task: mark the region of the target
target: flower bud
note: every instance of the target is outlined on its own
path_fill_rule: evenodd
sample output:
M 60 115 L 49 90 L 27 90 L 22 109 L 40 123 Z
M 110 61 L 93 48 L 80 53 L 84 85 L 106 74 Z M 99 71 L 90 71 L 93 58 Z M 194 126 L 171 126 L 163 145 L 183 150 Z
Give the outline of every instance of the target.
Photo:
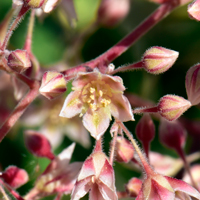
M 10 186 L 15 189 L 18 188 L 23 185 L 27 182 L 29 178 L 27 172 L 25 170 L 18 168 L 15 166 L 9 166 L 0 176 L 4 181 L 6 183 Z
M 38 157 L 45 157 L 51 160 L 53 160 L 55 156 L 54 155 L 51 150 L 51 146 L 49 142 L 45 136 L 35 131 L 29 130 L 25 132 L 25 143 L 29 151 L 33 154 Z
M 188 99 L 191 103 L 192 105 L 196 105 L 200 103 L 200 64 L 198 64 L 192 67 L 187 71 L 185 83 Z
M 180 150 L 184 145 L 186 140 L 186 131 L 178 121 L 176 121 L 170 122 L 164 119 L 162 119 L 159 128 L 159 136 L 161 143 L 162 143 L 168 147 L 176 150 Z
M 155 127 L 153 122 L 149 114 L 145 113 L 147 114 L 144 114 L 143 116 L 138 123 L 136 127 L 136 134 L 138 138 L 142 143 L 144 149 L 147 156 L 148 158 L 149 151 L 149 147 L 150 143 L 153 139 L 155 135 Z
M 168 70 L 175 62 L 179 54 L 178 52 L 161 47 L 155 46 L 153 47 L 152 47 L 145 52 L 143 56 L 144 69 L 148 72 L 154 74 L 159 74 L 164 72 Z
M 147 114 L 144 114 L 138 123 L 136 127 L 136 134 L 139 140 L 143 142 L 148 142 L 152 141 L 155 135 L 155 126 L 149 114 L 145 113 Z
M 41 94 L 45 96 L 45 97 L 49 99 L 53 99 L 53 98 L 57 97 L 62 94 L 66 91 L 66 83 L 64 77 L 61 73 L 54 71 L 47 71 L 49 72 L 45 72 L 42 79 L 42 83 L 40 88 L 39 90 Z
M 8 57 L 8 66 L 15 71 L 19 73 L 21 73 L 28 69 L 30 66 L 31 68 L 31 63 L 28 53 L 24 50 L 16 50 L 12 52 L 11 52 Z
M 43 6 L 43 4 L 48 0 L 24 0 L 24 3 L 28 6 L 32 8 L 41 8 L 39 7 Z
M 191 107 L 191 105 L 190 101 L 187 100 L 182 97 L 174 95 L 167 95 L 161 98 L 159 103 L 158 104 L 158 109 L 161 116 L 170 121 L 176 120 L 178 118 L 187 110 Z
M 142 181 L 140 179 L 136 178 L 132 178 L 132 180 L 131 178 L 126 186 L 126 190 L 128 193 L 130 197 L 137 197 L 142 186 Z
M 188 11 L 189 17 L 190 17 L 197 20 L 198 21 L 200 21 L 200 0 L 195 0 L 194 2 L 188 5 Z
M 118 23 L 118 22 L 124 18 L 125 18 L 129 11 L 130 7 L 130 0 L 102 0 L 98 11 L 98 21 L 102 24 L 106 26 L 113 26 Z
M 116 145 L 116 158 L 117 162 L 123 162 L 127 163 L 133 158 L 134 154 L 134 150 L 133 146 L 128 140 L 123 137 L 119 137 L 118 135 Z

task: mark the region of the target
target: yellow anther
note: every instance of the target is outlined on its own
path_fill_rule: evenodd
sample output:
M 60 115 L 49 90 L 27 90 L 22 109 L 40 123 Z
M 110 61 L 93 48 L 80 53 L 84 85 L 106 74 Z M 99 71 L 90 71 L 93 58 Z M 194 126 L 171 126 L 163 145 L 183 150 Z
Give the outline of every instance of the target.
M 90 89 L 90 93 L 94 93 L 95 92 L 95 88 L 91 87 Z
M 103 91 L 101 90 L 99 90 L 99 94 L 102 98 L 103 95 Z
M 95 96 L 94 95 L 90 95 L 90 97 L 93 101 L 95 98 Z

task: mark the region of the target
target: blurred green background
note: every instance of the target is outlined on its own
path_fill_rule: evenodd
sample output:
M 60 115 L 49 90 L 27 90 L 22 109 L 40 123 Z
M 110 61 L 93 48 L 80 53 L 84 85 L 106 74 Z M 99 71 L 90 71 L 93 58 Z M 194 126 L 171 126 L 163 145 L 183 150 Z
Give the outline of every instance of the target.
M 163 74 L 155 76 L 147 73 L 143 70 L 119 74 L 124 80 L 124 84 L 128 91 L 139 95 L 143 98 L 151 100 L 156 103 L 163 95 L 170 94 L 175 94 L 187 98 L 185 88 L 185 76 L 188 69 L 192 66 L 200 61 L 200 23 L 190 19 L 187 13 L 187 5 L 177 9 L 165 19 L 157 25 L 143 37 L 125 53 L 114 61 L 114 65 L 117 67 L 122 65 L 139 61 L 145 51 L 152 46 L 162 46 L 179 52 L 180 56 L 174 66 L 168 71 Z M 54 64 L 63 60 L 70 66 L 77 64 L 77 60 L 70 58 L 70 49 L 73 41 L 89 27 L 95 20 L 99 2 L 98 0 L 74 0 L 78 18 L 77 26 L 74 28 L 70 28 L 65 17 L 61 12 L 59 7 L 53 12 L 42 20 L 36 19 L 33 36 L 33 52 L 45 69 Z M 84 62 L 94 58 L 101 54 L 120 40 L 134 28 L 152 12 L 156 9 L 157 5 L 144 0 L 131 0 L 131 9 L 127 17 L 120 23 L 117 26 L 108 28 L 99 26 L 94 29 L 84 40 L 81 48 L 77 50 L 78 60 Z M 31 188 L 37 175 L 35 168 L 39 163 L 42 172 L 48 164 L 48 159 L 39 159 L 31 155 L 26 149 L 24 145 L 23 135 L 24 127 L 17 124 L 3 141 L 0 145 L 0 163 L 2 171 L 9 165 L 15 165 L 26 170 L 30 176 L 30 182 L 18 190 L 23 195 Z M 121 164 L 116 163 L 114 167 L 116 171 L 116 185 L 118 190 L 124 190 L 124 185 L 131 177 L 141 175 L 137 173 Z M 23 47 L 30 13 L 29 13 L 14 32 L 10 44 L 11 49 L 19 49 Z M 92 145 L 89 149 L 85 149 L 77 144 L 72 161 L 84 161 L 92 150 Z M 157 135 L 151 146 L 152 150 L 171 155 L 176 156 L 174 152 L 162 146 Z M 0 21 L 2 21 L 12 4 L 12 0 L 0 0 Z M 183 115 L 191 119 L 196 119 L 200 118 L 200 112 L 198 108 L 192 108 Z M 61 146 L 54 151 L 57 154 L 72 142 L 66 136 Z M 107 132 L 105 136 L 104 148 L 107 153 L 109 152 L 109 143 L 111 139 L 110 134 Z M 135 116 L 136 122 L 127 123 L 128 128 L 134 133 L 135 127 L 141 116 Z M 63 199 L 70 199 L 66 195 Z M 53 199 L 54 197 L 43 198 L 46 199 Z M 156 126 L 159 124 L 155 121 Z

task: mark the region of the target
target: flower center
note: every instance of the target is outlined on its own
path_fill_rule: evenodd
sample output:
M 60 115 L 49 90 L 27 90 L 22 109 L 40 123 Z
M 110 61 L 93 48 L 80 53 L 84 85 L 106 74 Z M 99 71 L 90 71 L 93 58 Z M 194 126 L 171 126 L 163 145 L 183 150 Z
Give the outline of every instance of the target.
M 90 108 L 94 111 L 95 111 L 100 108 L 108 106 L 111 102 L 112 92 L 109 85 L 105 83 L 106 82 L 99 80 L 95 80 L 97 81 L 91 81 L 93 82 L 89 83 L 85 86 L 84 87 L 82 91 L 82 101 Z

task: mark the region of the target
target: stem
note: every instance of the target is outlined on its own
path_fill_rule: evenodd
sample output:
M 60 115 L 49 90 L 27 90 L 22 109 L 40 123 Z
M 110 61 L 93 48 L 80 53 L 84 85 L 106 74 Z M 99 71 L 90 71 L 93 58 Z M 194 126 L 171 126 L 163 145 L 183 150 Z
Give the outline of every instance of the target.
M 100 140 L 96 140 L 95 149 L 94 147 L 94 152 L 97 152 L 102 151 L 102 138 L 98 139 Z
M 113 165 L 114 156 L 115 152 L 116 141 L 118 133 L 118 131 L 115 131 L 113 138 L 112 145 L 111 143 L 112 147 L 111 145 L 110 158 L 110 164 Z
M 13 22 L 5 37 L 4 41 L 0 49 L 0 50 L 4 51 L 6 48 L 9 40 L 12 34 L 14 29 L 16 28 L 18 24 L 29 9 L 30 8 L 23 5 L 20 11 L 19 12 L 18 16 L 16 18 Z
M 32 102 L 37 96 L 39 93 L 38 94 L 39 86 L 39 82 L 35 82 L 31 89 L 30 90 L 26 95 L 18 104 L 10 115 L 4 123 L 0 129 L 0 143 L 6 135 L 19 118 L 24 112 L 26 109 Z
M 4 185 L 5 188 L 18 200 L 24 200 L 17 192 L 12 189 L 9 185 L 5 183 L 0 179 L 0 183 L 3 185 Z
M 187 160 L 184 152 L 182 148 L 180 147 L 181 148 L 177 148 L 176 150 L 179 155 L 183 161 L 185 166 L 185 168 L 191 180 L 191 182 L 194 188 L 195 187 L 198 191 L 198 186 L 194 180 L 193 176 L 192 176 L 189 164 Z
M 2 186 L 1 185 L 0 183 L 0 190 L 3 195 L 3 197 L 6 199 L 4 200 L 9 200 L 9 199 Z
M 123 66 L 118 68 L 109 74 L 111 74 L 112 75 L 119 72 L 123 72 L 132 70 L 139 69 L 143 68 L 143 63 L 144 62 L 140 61 L 136 63 L 134 63 L 132 64 L 127 66 Z
M 24 47 L 25 50 L 27 50 L 28 54 L 31 54 L 32 51 L 31 50 L 32 40 L 33 30 L 35 18 L 35 11 L 34 8 L 31 12 L 29 23 L 27 35 Z
M 155 25 L 165 17 L 174 9 L 179 5 L 172 4 L 170 1 L 166 3 L 161 5 L 145 20 L 128 35 L 123 39 L 104 53 L 98 57 L 88 62 L 79 65 L 74 68 L 69 69 L 63 72 L 66 75 L 73 74 L 81 71 L 85 71 L 85 66 L 88 66 L 94 69 L 94 68 L 99 66 L 100 65 L 107 65 L 118 57 L 123 53 L 140 38 L 147 32 Z
M 158 107 L 156 106 L 157 107 L 145 108 L 137 108 L 133 110 L 133 112 L 134 114 L 139 113 L 157 113 L 158 111 Z
M 117 121 L 117 122 L 121 127 L 129 139 L 132 143 L 135 150 L 136 151 L 141 162 L 140 163 L 142 166 L 148 177 L 148 175 L 150 175 L 154 174 L 154 173 L 153 169 L 152 169 L 147 161 L 147 160 L 140 149 L 135 140 L 135 138 L 134 140 L 131 134 L 121 121 Z

